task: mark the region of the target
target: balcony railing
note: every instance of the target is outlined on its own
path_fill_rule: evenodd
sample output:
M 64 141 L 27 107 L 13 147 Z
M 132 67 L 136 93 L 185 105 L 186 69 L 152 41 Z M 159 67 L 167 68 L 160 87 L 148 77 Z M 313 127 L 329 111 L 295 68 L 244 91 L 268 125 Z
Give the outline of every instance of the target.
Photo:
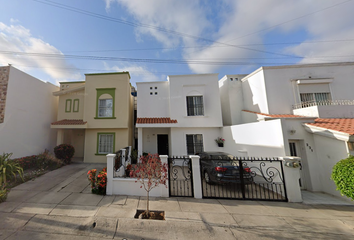
M 293 105 L 293 109 L 297 109 L 309 107 L 314 106 L 327 106 L 344 105 L 354 105 L 354 100 L 334 100 L 316 101 L 315 100 L 313 101 L 301 102 L 301 103 Z

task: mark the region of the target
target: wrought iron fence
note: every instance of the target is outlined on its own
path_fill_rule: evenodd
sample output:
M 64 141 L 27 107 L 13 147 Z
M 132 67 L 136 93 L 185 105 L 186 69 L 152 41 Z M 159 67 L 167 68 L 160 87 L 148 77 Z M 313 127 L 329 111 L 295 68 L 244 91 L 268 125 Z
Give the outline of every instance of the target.
M 169 183 L 169 193 L 170 197 L 194 197 L 193 182 L 192 166 L 190 158 L 177 157 L 173 157 L 168 159 Z
M 241 158 L 217 158 L 215 159 L 201 159 L 200 162 L 203 198 L 221 198 L 232 199 L 255 200 L 282 201 L 287 201 L 287 196 L 282 161 L 277 159 Z

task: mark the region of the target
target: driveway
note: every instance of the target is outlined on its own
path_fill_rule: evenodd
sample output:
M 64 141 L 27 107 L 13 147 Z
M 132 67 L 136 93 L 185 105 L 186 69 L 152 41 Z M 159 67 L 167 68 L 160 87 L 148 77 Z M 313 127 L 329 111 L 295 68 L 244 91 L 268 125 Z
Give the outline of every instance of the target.
M 348 239 L 354 239 L 354 206 L 322 205 L 311 205 L 296 203 L 227 200 L 181 198 L 152 198 L 150 202 L 150 210 L 164 210 L 166 214 L 166 221 L 133 219 L 136 209 L 143 209 L 146 205 L 146 197 L 122 196 L 101 196 L 91 194 L 88 180 L 86 175 L 88 170 L 94 168 L 102 169 L 105 165 L 97 164 L 75 163 L 48 173 L 32 181 L 22 184 L 11 190 L 6 202 L 0 204 L 0 239 L 125 239 L 223 239 Z

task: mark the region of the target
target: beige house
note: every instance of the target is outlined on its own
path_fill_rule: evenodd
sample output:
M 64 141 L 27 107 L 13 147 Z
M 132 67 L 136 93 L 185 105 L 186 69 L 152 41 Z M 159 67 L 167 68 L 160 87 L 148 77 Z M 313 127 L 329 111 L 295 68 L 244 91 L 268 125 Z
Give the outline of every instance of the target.
M 74 158 L 81 158 L 85 162 L 106 162 L 106 154 L 113 153 L 124 147 L 132 146 L 133 140 L 133 121 L 134 99 L 131 93 L 130 76 L 128 72 L 117 72 L 112 73 L 86 74 L 86 80 L 78 82 L 60 82 L 60 90 L 52 94 L 59 97 L 58 115 L 57 120 L 51 124 L 51 128 L 57 129 L 57 144 L 66 143 L 73 145 L 75 149 L 75 153 Z

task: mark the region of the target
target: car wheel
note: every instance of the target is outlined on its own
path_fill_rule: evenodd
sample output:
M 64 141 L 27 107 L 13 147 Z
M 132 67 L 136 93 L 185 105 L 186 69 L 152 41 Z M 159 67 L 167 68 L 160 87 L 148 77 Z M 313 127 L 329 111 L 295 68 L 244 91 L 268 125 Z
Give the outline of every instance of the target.
M 210 178 L 210 176 L 206 170 L 204 173 L 204 178 L 207 184 L 212 184 L 212 182 Z

